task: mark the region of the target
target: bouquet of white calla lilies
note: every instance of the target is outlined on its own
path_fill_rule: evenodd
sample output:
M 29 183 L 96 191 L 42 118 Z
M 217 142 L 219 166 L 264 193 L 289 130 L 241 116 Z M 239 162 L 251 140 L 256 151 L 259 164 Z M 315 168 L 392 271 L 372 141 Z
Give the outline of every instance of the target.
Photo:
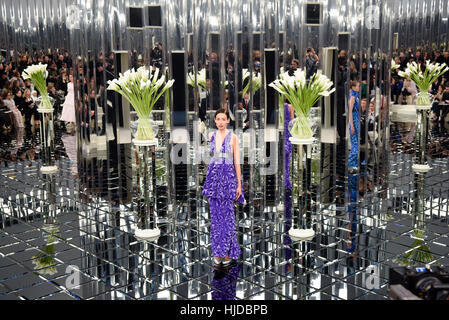
M 393 71 L 399 68 L 400 66 L 398 63 L 397 65 L 394 59 L 392 59 L 391 62 L 391 71 Z
M 426 60 L 426 67 L 424 73 L 416 62 L 408 63 L 405 71 L 399 71 L 399 76 L 413 80 L 420 91 L 417 101 L 417 105 L 425 105 L 427 106 L 431 104 L 428 92 L 432 84 L 436 80 L 442 75 L 448 71 L 449 71 L 449 67 L 444 63 L 430 63 L 430 60 Z
M 206 90 L 206 70 L 207 69 L 203 68 L 196 74 L 197 85 L 203 90 Z M 187 74 L 187 81 L 188 85 L 193 86 L 191 87 L 196 87 L 195 82 L 195 74 L 192 72 L 191 72 Z
M 259 73 L 253 73 L 251 80 L 252 81 L 248 80 L 246 85 L 245 86 L 242 91 L 242 96 L 245 96 L 246 92 L 249 90 L 251 82 L 252 82 L 252 94 L 253 94 L 258 91 L 261 87 L 261 74 Z M 246 79 L 250 77 L 250 72 L 246 68 L 242 69 L 242 83 L 244 83 Z
M 43 64 L 39 63 L 38 65 L 32 65 L 28 67 L 22 72 L 22 76 L 23 80 L 30 80 L 37 89 L 41 95 L 41 99 L 40 108 L 47 109 L 51 109 L 52 105 L 49 96 L 48 96 L 46 80 L 48 76 L 47 64 Z
M 335 88 L 331 88 L 333 84 L 326 76 L 322 74 L 320 70 L 311 77 L 309 81 L 306 81 L 305 70 L 297 69 L 291 77 L 287 71 L 280 74 L 278 79 L 268 85 L 273 88 L 286 98 L 287 98 L 294 108 L 297 118 L 291 132 L 292 137 L 296 139 L 309 139 L 313 137 L 313 134 L 308 117 L 310 110 L 321 97 L 322 96 L 328 96 L 335 91 Z
M 139 118 L 139 121 L 136 138 L 138 140 L 152 140 L 155 138 L 151 123 L 149 118 L 154 105 L 159 99 L 173 84 L 174 80 L 166 81 L 165 75 L 159 76 L 159 69 L 152 70 L 145 67 L 139 67 L 136 72 L 134 69 L 128 70 L 123 74 L 119 73 L 119 79 L 108 80 L 108 90 L 112 90 L 118 92 L 128 100 L 134 108 Z

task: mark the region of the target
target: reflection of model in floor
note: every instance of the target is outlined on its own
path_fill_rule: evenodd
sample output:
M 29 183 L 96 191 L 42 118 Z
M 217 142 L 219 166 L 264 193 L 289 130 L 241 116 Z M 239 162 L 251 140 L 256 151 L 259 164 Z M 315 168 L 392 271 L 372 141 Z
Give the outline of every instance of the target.
M 64 145 L 65 150 L 70 161 L 71 171 L 75 178 L 76 177 L 78 176 L 77 163 L 77 157 L 76 140 L 76 136 L 74 135 L 68 134 L 64 134 L 61 138 L 62 141 Z
M 354 252 L 356 247 L 357 218 L 357 212 L 358 206 L 357 197 L 359 190 L 359 175 L 353 174 L 348 175 L 348 190 L 350 198 L 350 202 L 348 208 L 348 218 L 349 222 L 348 229 L 350 230 L 348 233 L 347 252 Z
M 213 287 L 212 298 L 214 300 L 236 300 L 236 285 L 237 279 L 240 269 L 240 264 L 235 264 L 226 268 L 221 267 L 215 269 L 214 273 L 214 277 L 211 286 Z
M 294 110 L 291 104 L 285 103 L 284 106 L 284 176 L 285 174 L 284 187 L 286 189 L 291 189 L 292 187 L 291 183 L 290 170 L 290 166 L 292 149 L 292 145 L 289 139 L 291 135 L 288 129 L 289 127 L 289 123 L 294 117 Z
M 287 262 L 285 266 L 285 273 L 290 274 L 292 270 L 292 263 L 288 261 L 292 258 L 292 248 L 289 246 L 292 244 L 292 240 L 288 233 L 288 232 L 292 226 L 292 192 L 290 188 L 285 191 L 285 199 L 284 216 L 285 220 L 284 227 L 283 243 L 285 247 L 284 248 L 284 257 Z

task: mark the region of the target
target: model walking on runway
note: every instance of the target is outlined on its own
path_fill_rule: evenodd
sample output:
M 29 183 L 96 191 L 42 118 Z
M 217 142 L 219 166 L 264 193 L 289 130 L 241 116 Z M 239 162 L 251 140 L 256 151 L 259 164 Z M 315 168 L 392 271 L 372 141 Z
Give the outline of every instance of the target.
M 348 165 L 349 173 L 353 173 L 354 171 L 358 169 L 359 142 L 359 90 L 360 86 L 358 81 L 356 80 L 351 83 L 351 88 L 349 101 L 348 105 L 349 117 L 349 122 L 350 138 L 351 146 L 350 153 L 348 159 Z
M 231 263 L 232 259 L 238 259 L 241 252 L 237 239 L 235 218 L 234 213 L 234 201 L 244 203 L 240 165 L 239 143 L 236 135 L 226 128 L 230 120 L 228 112 L 220 107 L 215 114 L 215 122 L 218 129 L 209 136 L 210 144 L 211 160 L 207 172 L 203 190 L 203 195 L 208 197 L 211 221 L 210 234 L 211 249 L 214 256 L 214 264 L 220 264 L 227 265 Z

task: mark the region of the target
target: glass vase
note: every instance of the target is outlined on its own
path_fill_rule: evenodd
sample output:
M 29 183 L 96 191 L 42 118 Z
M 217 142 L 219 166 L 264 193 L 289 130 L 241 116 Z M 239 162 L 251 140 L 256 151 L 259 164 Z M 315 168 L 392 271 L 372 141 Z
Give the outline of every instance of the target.
M 309 139 L 313 138 L 313 132 L 311 124 L 314 122 L 308 117 L 301 114 L 299 116 L 290 121 L 289 126 L 289 130 L 291 134 L 292 138 L 296 140 Z
M 54 102 L 54 98 L 53 98 L 47 95 L 49 94 L 43 93 L 45 94 L 41 94 L 37 101 L 40 109 L 53 109 Z
M 147 118 L 140 117 L 136 122 L 137 124 L 137 130 L 135 134 L 136 141 L 137 140 L 154 140 L 156 136 L 158 131 L 158 127 L 156 123 L 151 119 L 149 117 Z
M 40 133 L 40 154 L 42 166 L 41 167 L 41 172 L 46 174 L 53 173 L 57 171 L 54 161 L 54 139 L 55 135 L 54 128 L 54 119 L 53 110 L 54 99 L 46 95 L 42 95 L 38 101 L 39 108 L 37 109 L 41 116 L 41 121 L 39 135 Z
M 416 105 L 423 106 L 429 106 L 431 105 L 431 101 L 430 96 L 427 90 L 423 89 L 420 89 L 416 103 Z

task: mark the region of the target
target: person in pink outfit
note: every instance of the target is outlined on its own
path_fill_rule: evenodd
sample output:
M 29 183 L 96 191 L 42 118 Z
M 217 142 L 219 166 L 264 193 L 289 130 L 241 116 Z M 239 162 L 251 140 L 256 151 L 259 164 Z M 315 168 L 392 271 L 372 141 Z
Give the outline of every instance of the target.
M 69 133 L 73 133 L 74 131 L 73 132 L 75 125 L 76 120 L 75 111 L 74 88 L 73 81 L 73 76 L 69 74 L 69 82 L 67 85 L 67 95 L 64 102 L 62 106 L 63 106 L 62 113 L 60 119 L 61 120 L 66 122 L 66 128 Z
M 24 128 L 24 124 L 22 116 L 22 114 L 18 108 L 17 107 L 12 97 L 12 94 L 10 90 L 5 90 L 2 96 L 4 104 L 9 110 L 13 112 L 14 117 L 15 121 L 14 120 L 15 125 L 15 129 L 18 130 L 21 128 L 23 129 Z

